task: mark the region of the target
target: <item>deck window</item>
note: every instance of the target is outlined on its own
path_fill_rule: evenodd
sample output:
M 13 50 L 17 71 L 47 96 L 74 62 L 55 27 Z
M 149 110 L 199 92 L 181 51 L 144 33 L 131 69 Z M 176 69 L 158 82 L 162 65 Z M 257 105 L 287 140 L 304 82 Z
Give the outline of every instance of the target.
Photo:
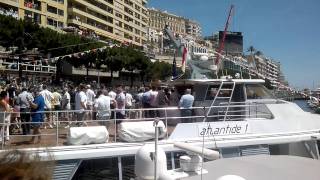
M 273 97 L 271 93 L 267 88 L 262 85 L 258 84 L 248 84 L 247 86 L 246 84 L 246 89 L 247 99 L 272 99 Z

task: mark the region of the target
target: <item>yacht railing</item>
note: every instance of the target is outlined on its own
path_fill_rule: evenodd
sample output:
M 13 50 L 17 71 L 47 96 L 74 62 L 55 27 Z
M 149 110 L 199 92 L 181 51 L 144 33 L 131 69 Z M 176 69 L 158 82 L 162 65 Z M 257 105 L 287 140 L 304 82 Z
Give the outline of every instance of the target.
M 119 137 L 117 131 L 118 121 L 125 122 L 153 121 L 156 117 L 164 123 L 167 129 L 165 138 L 169 137 L 171 132 L 178 123 L 201 122 L 206 117 L 207 121 L 245 121 L 251 118 L 260 119 L 272 119 L 273 115 L 268 109 L 265 104 L 257 103 L 237 102 L 233 102 L 229 104 L 222 103 L 218 106 L 212 106 L 209 116 L 207 112 L 211 107 L 193 107 L 189 109 L 193 112 L 191 116 L 182 116 L 180 111 L 184 110 L 177 107 L 155 108 L 147 108 L 125 109 L 125 119 L 117 119 L 116 112 L 121 111 L 118 109 L 111 109 L 109 117 L 101 120 L 95 119 L 97 111 L 86 110 L 84 111 L 68 110 L 35 112 L 40 113 L 45 117 L 41 127 L 43 133 L 41 133 L 42 141 L 45 142 L 45 146 L 58 146 L 67 145 L 68 127 L 91 126 L 96 126 L 103 125 L 107 127 L 110 137 L 110 142 L 119 142 Z M 29 115 L 36 114 L 33 112 L 0 112 L 0 133 L 1 149 L 30 147 L 27 141 L 31 139 L 31 137 L 40 135 L 33 135 L 31 134 L 23 135 L 21 131 L 23 126 L 32 125 L 36 123 L 18 121 L 17 117 L 23 115 Z M 85 114 L 84 120 L 82 121 L 77 120 L 77 116 L 80 112 Z M 227 113 L 224 112 L 228 106 L 229 109 Z

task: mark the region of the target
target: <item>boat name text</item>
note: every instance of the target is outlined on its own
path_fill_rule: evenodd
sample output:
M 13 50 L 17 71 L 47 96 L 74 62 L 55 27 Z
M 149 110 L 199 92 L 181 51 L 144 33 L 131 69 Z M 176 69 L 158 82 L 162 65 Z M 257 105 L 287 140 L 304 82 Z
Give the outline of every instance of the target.
M 199 136 L 208 136 L 225 135 L 240 134 L 244 134 L 248 133 L 248 130 L 249 126 L 247 122 L 224 122 L 222 123 L 208 123 L 203 125 L 199 125 L 198 128 L 199 132 Z

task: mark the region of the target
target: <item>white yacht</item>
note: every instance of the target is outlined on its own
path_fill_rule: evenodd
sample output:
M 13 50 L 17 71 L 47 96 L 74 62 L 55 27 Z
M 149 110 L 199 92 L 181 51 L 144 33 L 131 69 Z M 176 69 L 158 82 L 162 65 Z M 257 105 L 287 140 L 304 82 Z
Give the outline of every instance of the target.
M 133 114 L 138 114 L 142 111 L 158 111 L 161 116 L 157 118 L 160 139 L 158 144 L 166 153 L 169 169 L 175 169 L 177 165 L 177 160 L 182 151 L 173 144 L 177 142 L 183 142 L 195 146 L 202 146 L 219 151 L 221 158 L 237 157 L 242 156 L 267 154 L 268 155 L 293 155 L 319 159 L 318 142 L 320 135 L 320 116 L 304 111 L 296 104 L 282 100 L 274 99 L 271 94 L 263 85 L 264 80 L 248 79 L 237 79 L 227 78 L 225 79 L 209 79 L 177 80 L 170 83 L 181 95 L 186 88 L 191 88 L 195 99 L 192 117 L 181 117 L 178 107 L 172 107 L 153 109 L 130 109 Z M 52 147 L 24 148 L 24 150 L 39 153 L 45 157 L 48 153 L 57 161 L 53 179 L 80 179 L 86 176 L 84 172 L 96 168 L 104 168 L 99 173 L 92 171 L 94 175 L 113 174 L 114 179 L 125 179 L 134 178 L 129 176 L 133 174 L 134 155 L 140 147 L 146 144 L 153 144 L 154 131 L 153 122 L 156 118 L 147 118 L 138 115 L 133 118 L 123 120 L 119 125 L 117 134 L 109 138 L 110 129 L 94 127 L 71 127 L 67 134 L 69 144 L 63 141 Z M 59 141 L 59 133 L 62 129 L 56 128 L 56 141 Z M 92 165 L 94 160 L 98 165 Z M 105 142 L 109 139 L 113 142 Z

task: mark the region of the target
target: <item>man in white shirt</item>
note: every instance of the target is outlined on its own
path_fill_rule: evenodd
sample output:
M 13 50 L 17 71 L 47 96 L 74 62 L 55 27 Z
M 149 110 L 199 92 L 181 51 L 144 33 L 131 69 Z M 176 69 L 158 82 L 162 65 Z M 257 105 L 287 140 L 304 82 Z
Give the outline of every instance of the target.
M 84 91 L 85 91 L 85 86 L 82 84 L 80 84 L 78 88 L 78 90 L 75 97 L 75 107 L 77 119 L 77 121 L 81 121 L 80 122 L 84 121 L 85 115 L 85 111 L 87 108 L 87 97 Z M 86 124 L 85 122 L 84 124 Z
M 48 90 L 46 85 L 43 85 L 42 88 L 43 89 L 40 93 L 40 94 L 44 99 L 45 105 L 44 109 L 46 110 L 44 111 L 49 111 L 48 113 L 44 113 L 46 114 L 47 122 L 50 128 L 53 128 L 52 124 L 51 113 L 52 108 L 51 101 L 52 101 L 54 97 L 52 93 Z M 47 126 L 43 127 L 46 128 L 46 127 Z
M 67 111 L 71 110 L 71 105 L 70 103 L 71 97 L 68 91 L 68 88 L 64 88 L 63 90 L 63 94 L 61 104 L 62 110 Z M 69 112 L 64 112 L 66 113 L 62 113 L 64 114 L 63 117 L 65 121 L 68 121 L 68 125 L 65 127 L 68 128 L 70 123 L 69 120 L 70 115 Z
M 86 85 L 86 89 L 87 103 L 87 110 L 89 110 L 88 115 L 89 118 L 87 119 L 92 120 L 92 115 L 93 105 L 95 98 L 96 95 L 95 94 L 93 90 L 91 90 L 91 86 L 90 85 Z
M 117 95 L 115 99 L 116 101 L 117 106 L 116 107 L 117 110 L 116 111 L 117 124 L 120 123 L 121 123 L 121 121 L 117 119 L 125 119 L 125 96 L 122 89 L 122 86 L 118 86 L 117 89 Z
M 111 100 L 111 99 L 108 95 L 108 94 L 107 90 L 100 90 L 97 92 L 98 98 L 95 100 L 94 105 L 94 109 L 97 113 L 96 117 L 99 122 L 97 122 L 101 125 L 106 125 L 108 124 L 106 120 L 108 120 L 109 119 L 111 114 L 110 109 L 110 105 L 114 103 L 115 100 Z M 100 121 L 103 120 L 105 121 Z
M 127 109 L 131 109 L 133 104 L 134 100 L 131 94 L 127 91 L 125 93 L 124 91 L 125 97 L 125 108 Z M 130 117 L 130 115 L 133 114 L 129 112 L 131 111 L 127 111 L 126 115 L 129 119 Z
M 111 99 L 115 100 L 117 94 L 116 94 L 111 88 L 108 94 Z
M 20 110 L 21 122 L 23 122 L 23 124 L 21 126 L 23 131 L 23 135 L 31 134 L 31 127 L 30 120 L 31 122 L 29 111 L 30 113 L 30 105 L 28 101 L 28 99 L 31 101 L 33 101 L 33 97 L 32 94 L 27 91 L 27 88 L 23 87 L 25 88 L 22 88 L 22 93 L 19 94 L 18 98 L 18 102 L 20 106 Z

